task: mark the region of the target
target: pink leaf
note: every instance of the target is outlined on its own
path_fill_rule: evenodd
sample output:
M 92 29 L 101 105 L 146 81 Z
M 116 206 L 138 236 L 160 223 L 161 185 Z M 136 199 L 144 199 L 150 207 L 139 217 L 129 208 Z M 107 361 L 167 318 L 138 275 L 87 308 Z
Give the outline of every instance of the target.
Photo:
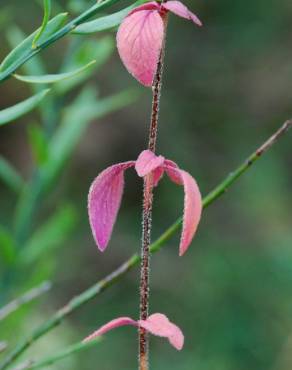
M 88 200 L 88 210 L 90 223 L 93 235 L 98 247 L 101 251 L 105 250 L 109 242 L 120 205 L 124 186 L 124 171 L 128 168 L 134 166 L 135 162 L 131 161 L 111 166 L 103 171 L 93 182 L 89 191 Z
M 202 26 L 202 23 L 196 15 L 190 11 L 188 9 L 184 4 L 179 1 L 168 1 L 165 3 L 163 3 L 162 8 L 163 8 L 181 17 L 192 21 L 199 26 Z
M 134 320 L 128 317 L 121 317 L 111 321 L 104 325 L 99 329 L 84 339 L 83 342 L 87 342 L 92 340 L 108 332 L 109 331 L 119 327 L 129 325 L 138 326 L 137 322 Z
M 135 166 L 138 176 L 143 177 L 155 170 L 159 168 L 164 162 L 165 160 L 163 156 L 156 156 L 152 151 L 148 150 L 143 150 L 145 151 L 142 151 L 137 160 Z M 158 171 L 160 172 L 156 172 L 156 181 L 154 182 L 157 182 L 157 178 L 161 178 L 161 170 Z
M 189 246 L 196 232 L 198 225 L 200 221 L 202 210 L 202 200 L 199 188 L 195 180 L 191 175 L 184 171 L 180 170 L 181 175 L 183 180 L 185 196 L 184 205 L 183 228 L 180 245 L 180 254 L 181 256 L 185 253 Z
M 176 183 L 184 185 L 184 191 L 185 195 L 184 200 L 184 205 L 183 226 L 181 239 L 180 244 L 180 256 L 182 256 L 187 250 L 196 232 L 198 225 L 200 221 L 202 210 L 202 200 L 199 188 L 196 182 L 192 176 L 186 172 L 177 168 L 169 166 L 165 166 L 165 169 L 170 178 Z
M 157 313 L 150 316 L 145 320 L 138 320 L 139 325 L 154 335 L 168 338 L 169 342 L 178 350 L 182 349 L 184 342 L 184 337 L 182 332 L 179 327 L 172 323 L 164 314 Z
M 127 15 L 130 15 L 138 11 L 145 10 L 160 10 L 160 6 L 157 2 L 153 1 L 141 5 L 137 7 L 130 11 L 131 12 Z
M 162 18 L 157 10 L 152 10 L 156 6 L 154 2 L 141 7 L 146 10 L 134 9 L 130 15 L 126 17 L 120 26 L 117 35 L 117 46 L 121 58 L 128 71 L 141 83 L 146 86 L 151 86 L 156 72 L 159 58 L 161 52 L 164 34 L 164 24 Z
M 128 317 L 121 317 L 113 320 L 104 325 L 86 338 L 85 338 L 83 342 L 87 342 L 92 340 L 108 332 L 109 331 L 119 327 L 129 325 L 143 328 L 152 334 L 157 336 L 164 337 L 168 338 L 169 342 L 178 350 L 182 349 L 184 342 L 184 337 L 182 332 L 179 327 L 172 323 L 168 319 L 164 314 L 157 313 L 150 316 L 145 320 L 136 321 Z
M 153 171 L 153 186 L 155 186 L 156 187 L 163 176 L 164 174 L 164 168 L 161 166 L 159 167 L 154 170 Z
M 164 164 L 165 164 L 165 167 L 164 167 L 167 172 L 168 175 L 173 182 L 179 185 L 183 185 L 182 179 L 179 170 L 178 172 L 179 168 L 176 163 L 172 161 L 167 159 Z

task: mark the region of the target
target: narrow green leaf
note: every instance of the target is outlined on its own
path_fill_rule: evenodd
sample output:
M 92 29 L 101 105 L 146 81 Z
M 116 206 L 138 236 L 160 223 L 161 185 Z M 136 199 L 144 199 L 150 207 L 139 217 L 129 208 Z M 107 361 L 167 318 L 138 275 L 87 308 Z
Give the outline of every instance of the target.
M 13 106 L 0 111 L 0 125 L 3 125 L 15 120 L 16 119 L 29 112 L 35 108 L 42 100 L 50 90 L 46 89 L 39 93 Z
M 9 188 L 18 193 L 21 189 L 24 184 L 23 180 L 16 170 L 12 167 L 12 166 L 4 157 L 0 156 L 0 178 Z
M 54 11 L 55 9 L 56 13 L 60 13 L 65 12 L 65 7 L 64 9 L 65 4 L 61 4 L 61 3 L 62 2 L 54 0 L 56 1 L 52 1 L 54 7 Z M 35 1 L 40 8 L 41 9 L 43 10 L 43 3 L 42 1 L 44 0 L 35 0 Z M 67 7 L 67 4 L 66 5 Z M 68 12 L 69 14 L 69 11 Z
M 30 60 L 21 67 L 22 74 L 30 75 L 43 75 L 47 74 L 46 67 L 43 62 L 41 55 L 35 55 L 35 57 Z M 13 25 L 6 30 L 6 36 L 8 41 L 11 48 L 12 49 L 21 43 L 26 37 L 26 36 L 20 28 L 15 25 Z M 46 99 L 46 104 L 41 104 L 37 107 L 40 112 L 42 120 L 45 124 L 48 124 L 54 120 L 50 118 L 55 114 L 52 106 L 53 95 L 49 95 Z M 30 84 L 29 86 L 31 90 L 31 96 L 40 92 L 45 88 L 49 88 L 45 85 L 35 84 Z
M 30 264 L 36 262 L 40 256 L 44 255 L 64 244 L 68 240 L 75 228 L 77 221 L 77 213 L 75 208 L 70 204 L 64 206 L 57 210 L 55 214 L 38 229 L 24 247 L 20 257 L 20 262 L 24 264 Z
M 56 118 L 57 112 L 54 108 L 54 104 L 56 98 L 56 94 L 51 94 L 46 97 L 46 104 L 40 104 L 38 107 L 41 117 L 43 123 L 48 132 L 51 132 L 56 123 Z M 26 63 L 22 65 L 20 69 L 22 74 L 29 75 L 44 75 L 48 74 L 47 69 L 41 54 L 37 54 L 31 59 Z M 12 25 L 6 32 L 6 36 L 12 49 L 22 42 L 26 37 L 26 36 L 18 26 Z M 36 94 L 40 92 L 45 88 L 48 88 L 49 85 L 43 84 L 29 84 L 32 94 Z M 56 7 L 56 1 L 53 6 Z M 54 87 L 54 93 L 55 89 L 57 83 Z M 92 59 L 88 59 L 87 62 L 90 60 Z
M 12 236 L 4 227 L 0 225 L 0 262 L 4 262 L 6 266 L 7 265 L 11 264 L 15 259 L 16 255 L 16 249 L 14 241 Z
M 28 370 L 45 368 L 46 368 L 51 365 L 53 365 L 63 359 L 74 354 L 90 348 L 101 342 L 102 339 L 103 338 L 99 337 L 95 339 L 87 342 L 83 342 L 72 345 L 65 349 L 49 357 L 43 359 L 39 361 L 34 362 L 31 364 L 29 364 L 24 368 Z
M 37 165 L 40 166 L 47 162 L 48 158 L 48 144 L 47 139 L 43 131 L 40 126 L 36 125 L 31 125 L 28 127 L 28 131 L 29 141 L 33 156 Z
M 73 71 L 61 73 L 59 74 L 52 74 L 36 76 L 26 76 L 15 74 L 14 73 L 14 77 L 21 81 L 29 83 L 38 84 L 50 84 L 59 82 L 76 76 L 80 74 L 84 71 L 96 64 L 96 61 L 94 60 L 84 66 L 77 69 Z
M 128 15 L 131 10 L 141 3 L 140 1 L 139 1 L 134 4 L 122 10 L 107 16 L 101 17 L 95 20 L 84 23 L 75 28 L 72 32 L 74 34 L 79 34 L 81 35 L 86 34 L 90 34 L 103 31 L 109 30 L 116 27 L 120 25 L 124 18 Z
M 91 121 L 97 119 L 126 106 L 136 100 L 138 96 L 137 91 L 124 91 L 116 95 L 100 100 L 96 99 L 94 90 L 89 88 L 84 90 L 72 105 L 65 112 L 64 119 L 51 141 L 50 150 L 50 158 L 47 165 L 44 169 L 44 173 L 47 178 L 47 185 L 49 185 L 63 167 L 67 160 L 69 159 Z
M 96 60 L 96 64 L 94 69 L 89 69 L 85 71 L 81 74 L 79 74 L 74 77 L 60 82 L 55 85 L 55 90 L 58 94 L 63 95 L 83 82 L 91 76 L 93 71 L 95 72 L 108 60 L 115 48 L 115 44 L 112 36 L 108 35 L 96 41 L 97 40 L 87 39 L 83 40 L 83 37 L 81 44 L 75 47 L 69 58 L 66 61 L 63 67 L 64 70 L 69 70 L 79 68 L 83 65 L 88 63 L 92 58 Z M 79 43 L 80 40 L 74 39 L 75 42 Z
M 23 58 L 28 55 L 29 55 L 32 49 L 32 43 L 34 38 L 36 34 L 39 30 L 37 30 L 20 43 L 17 47 L 12 50 L 5 58 L 0 66 L 0 71 L 2 72 L 4 71 L 15 63 L 21 58 Z M 40 37 L 39 42 L 42 42 L 48 37 L 57 31 L 63 24 L 67 17 L 67 13 L 61 13 L 56 16 L 49 21 L 44 31 Z
M 27 36 L 18 26 L 13 24 L 13 25 L 7 28 L 6 31 L 6 37 L 10 47 L 13 49 L 15 48 L 23 42 L 27 37 Z M 25 74 L 46 74 L 46 67 L 43 62 L 40 56 L 36 55 L 35 57 L 23 65 L 21 69 L 23 70 Z
M 48 24 L 51 12 L 51 0 L 43 0 L 44 14 L 42 24 L 39 30 L 36 34 L 33 40 L 32 47 L 32 48 L 36 48 L 37 46 L 37 42 L 40 38 L 41 36 L 44 32 Z

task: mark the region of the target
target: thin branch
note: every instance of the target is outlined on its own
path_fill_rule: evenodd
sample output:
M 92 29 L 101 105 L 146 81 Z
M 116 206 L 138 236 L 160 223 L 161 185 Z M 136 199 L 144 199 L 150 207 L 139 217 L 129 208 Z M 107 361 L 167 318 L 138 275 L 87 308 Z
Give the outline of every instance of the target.
M 122 264 L 119 268 L 103 279 L 76 297 L 70 300 L 68 304 L 54 314 L 50 319 L 33 331 L 31 335 L 17 346 L 4 360 L 0 366 L 0 370 L 6 369 L 17 358 L 38 339 L 57 326 L 69 315 L 85 304 L 93 299 L 102 292 L 117 281 L 129 271 L 140 263 L 140 257 L 135 253 L 129 260 Z M 289 120 L 270 138 L 255 152 L 248 157 L 241 166 L 240 166 L 224 180 L 211 192 L 203 200 L 204 209 L 214 202 L 224 194 L 237 180 L 244 173 L 268 150 L 274 145 L 283 134 L 287 133 L 288 129 L 292 127 L 292 120 Z M 171 226 L 152 244 L 150 249 L 152 254 L 159 251 L 176 233 L 180 229 L 182 220 L 180 218 Z
M 292 127 L 292 119 L 285 122 L 268 140 L 251 155 L 247 158 L 245 162 L 240 166 L 232 173 L 220 184 L 211 192 L 207 196 L 204 200 L 205 207 L 211 203 L 221 195 L 226 192 L 231 185 L 252 165 L 267 151 Z
M 0 343 L 0 354 L 6 350 L 8 346 L 6 342 L 2 341 Z
M 83 342 L 72 345 L 65 349 L 55 354 L 56 355 L 49 356 L 39 361 L 29 360 L 26 361 L 14 368 L 13 370 L 19 370 L 38 369 L 52 365 L 69 356 L 90 348 L 101 342 L 102 338 L 98 338 L 96 339 L 85 343 Z
M 154 187 L 152 174 L 148 174 L 144 179 L 143 200 L 142 225 L 142 236 L 141 259 L 140 286 L 140 308 L 139 316 L 140 320 L 146 320 L 149 313 L 149 299 L 150 289 L 149 285 L 150 277 L 150 257 L 151 253 L 150 249 L 152 232 L 152 220 L 153 198 L 153 187 Z M 163 43 L 152 88 L 152 104 L 148 143 L 148 150 L 149 150 L 155 153 L 158 135 L 158 125 L 160 102 L 164 62 L 167 24 L 167 16 L 164 21 L 164 36 Z M 149 370 L 149 338 L 148 334 L 144 328 L 138 328 L 139 338 L 139 370 Z
M 24 305 L 34 300 L 42 295 L 51 289 L 52 284 L 50 282 L 46 281 L 45 281 L 38 286 L 25 293 L 25 294 L 17 298 L 0 309 L 0 321 L 4 319 Z

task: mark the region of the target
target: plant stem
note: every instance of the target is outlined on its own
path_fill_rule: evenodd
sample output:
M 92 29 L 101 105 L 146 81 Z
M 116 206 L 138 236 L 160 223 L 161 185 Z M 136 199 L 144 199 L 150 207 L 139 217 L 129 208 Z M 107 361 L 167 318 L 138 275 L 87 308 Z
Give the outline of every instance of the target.
M 49 290 L 51 289 L 51 285 L 53 285 L 48 281 L 42 282 L 39 286 L 35 287 L 24 294 L 21 297 L 17 298 L 0 309 L 0 321 L 4 319 L 24 305 L 34 300 L 45 293 Z
M 153 93 L 152 107 L 151 116 L 151 121 L 149 130 L 148 149 L 153 152 L 155 152 L 157 139 L 158 127 L 159 109 L 161 92 L 162 82 L 163 67 L 164 53 L 165 53 L 164 49 L 164 45 L 159 60 L 157 68 L 157 72 L 155 78 L 153 88 L 152 87 Z
M 101 342 L 101 338 L 97 338 L 97 339 L 85 343 L 83 342 L 72 345 L 65 349 L 53 355 L 40 360 L 39 361 L 29 360 L 19 365 L 15 368 L 12 370 L 21 370 L 38 369 L 50 366 L 71 355 L 88 349 L 96 345 L 96 344 Z
M 6 369 L 17 358 L 36 341 L 61 323 L 65 318 L 88 302 L 94 299 L 102 292 L 118 281 L 129 271 L 139 264 L 141 260 L 137 254 L 134 255 L 113 272 L 71 300 L 62 308 L 58 311 L 50 318 L 32 332 L 30 336 L 21 342 L 4 360 L 0 366 L 0 370 Z M 229 175 L 203 199 L 203 205 L 204 209 L 215 202 L 218 199 L 259 159 L 292 127 L 292 119 L 285 122 L 280 129 L 257 150 L 253 153 L 233 172 Z M 176 222 L 169 227 L 150 247 L 150 252 L 155 253 L 167 245 L 166 243 L 172 238 L 181 227 L 182 220 L 180 217 Z
M 141 259 L 141 266 L 140 289 L 140 320 L 144 320 L 148 317 L 149 307 L 149 276 L 150 254 L 151 233 L 152 211 L 153 194 L 152 177 L 151 175 L 147 175 L 144 180 L 144 188 L 143 215 L 143 222 L 142 220 L 143 228 L 142 242 Z M 148 341 L 149 341 L 148 335 L 144 328 L 138 328 L 139 336 L 139 370 L 147 370 L 148 368 L 149 345 Z
M 8 346 L 6 342 L 0 341 L 0 354 L 6 350 Z
M 152 173 L 144 177 L 143 208 L 143 214 L 142 225 L 143 229 L 142 234 L 141 265 L 140 290 L 140 320 L 146 320 L 149 313 L 149 279 L 150 257 L 151 232 L 152 224 L 153 187 L 153 178 Z M 165 42 L 167 23 L 167 18 L 165 18 L 165 25 L 164 38 L 161 52 L 157 66 L 157 69 L 152 89 L 153 95 L 152 104 L 151 119 L 149 131 L 148 150 L 155 152 L 157 140 L 158 128 L 159 108 L 162 83 L 163 65 L 165 50 Z M 139 328 L 139 370 L 148 370 L 149 366 L 149 338 L 145 328 Z

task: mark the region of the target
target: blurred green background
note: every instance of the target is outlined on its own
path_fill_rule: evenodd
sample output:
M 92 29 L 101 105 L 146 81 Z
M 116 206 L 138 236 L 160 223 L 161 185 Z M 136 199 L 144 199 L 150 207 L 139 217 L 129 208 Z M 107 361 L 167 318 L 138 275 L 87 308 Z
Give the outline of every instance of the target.
M 12 190 L 0 181 L 0 250 L 0 306 L 47 279 L 54 283 L 51 291 L 0 323 L 0 339 L 8 342 L 11 348 L 71 298 L 110 272 L 140 247 L 142 183 L 133 172 L 127 175 L 123 203 L 109 248 L 104 255 L 98 252 L 91 235 L 87 217 L 87 193 L 91 182 L 100 171 L 113 163 L 134 159 L 145 148 L 152 92 L 140 86 L 124 69 L 115 50 L 115 31 L 86 36 L 68 36 L 40 54 L 40 60 L 28 63 L 21 71 L 29 75 L 43 64 L 50 73 L 97 58 L 101 64 L 81 80 L 56 86 L 38 110 L 0 129 L 0 154 L 16 168 L 27 183 L 26 187 Z M 292 366 L 292 173 L 291 136 L 287 135 L 225 195 L 204 212 L 199 231 L 187 255 L 178 259 L 178 236 L 152 259 L 151 280 L 151 312 L 164 312 L 183 329 L 186 339 L 184 351 L 177 353 L 163 340 L 151 337 L 151 368 L 181 370 L 290 370 Z M 291 0 L 207 1 L 185 1 L 205 23 L 201 30 L 172 15 L 168 32 L 165 73 L 161 109 L 158 152 L 175 161 L 197 179 L 204 195 L 209 191 L 292 115 L 292 4 Z M 118 316 L 138 317 L 138 285 L 139 273 L 136 268 L 118 283 L 76 312 L 59 327 L 33 345 L 23 358 L 41 358 L 80 340 L 100 325 Z M 53 365 L 51 369 L 92 370 L 137 369 L 137 345 L 135 329 L 124 328 L 108 334 L 98 346 Z M 22 37 L 38 27 L 42 18 L 42 8 L 37 1 L 1 0 L 0 16 L 1 60 Z M 153 240 L 158 236 L 182 213 L 183 191 L 165 178 L 155 192 Z M 0 104 L 1 110 L 31 96 L 36 87 L 11 79 L 0 85 Z M 48 170 L 46 144 L 59 128 L 67 125 L 68 130 L 59 135 L 52 158 L 57 164 L 49 185 L 40 191 L 44 174 Z M 61 2 L 53 1 L 53 14 L 63 10 L 78 14 L 90 5 L 89 1 L 70 0 Z M 76 138 L 72 149 L 60 160 L 60 152 L 74 141 L 68 132 Z M 121 2 L 108 12 L 119 9 L 130 2 Z

